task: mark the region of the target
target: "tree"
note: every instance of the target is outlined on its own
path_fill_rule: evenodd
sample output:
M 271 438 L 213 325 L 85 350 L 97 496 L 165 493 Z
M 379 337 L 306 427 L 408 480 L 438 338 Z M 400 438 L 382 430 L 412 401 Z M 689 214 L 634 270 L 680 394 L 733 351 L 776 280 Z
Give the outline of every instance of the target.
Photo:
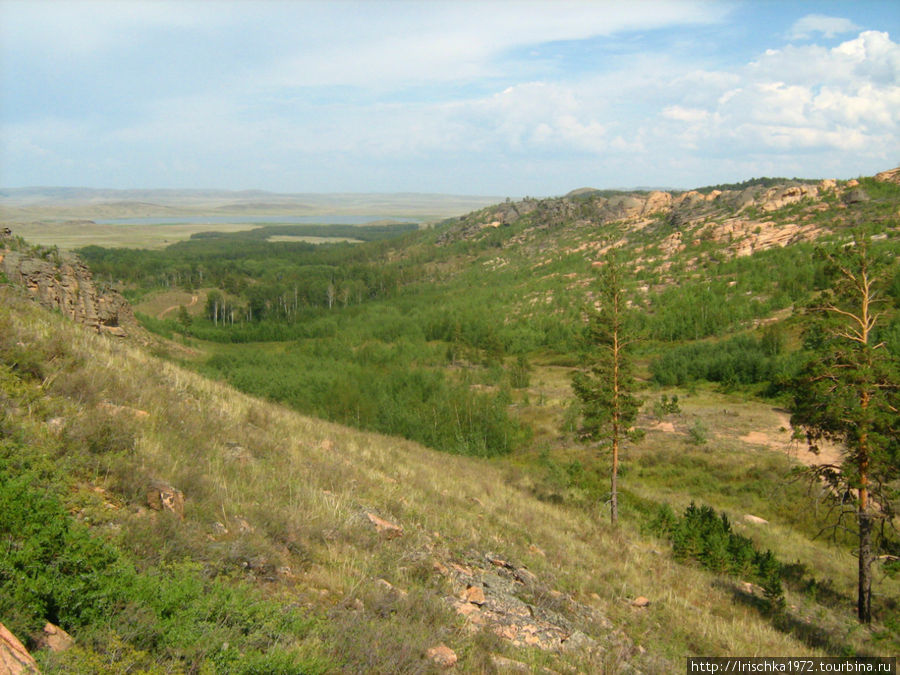
M 822 440 L 837 442 L 842 446 L 841 462 L 816 466 L 815 474 L 828 485 L 838 511 L 836 526 L 841 526 L 848 515 L 853 517 L 858 538 L 858 619 L 864 623 L 871 623 L 872 564 L 875 558 L 873 535 L 879 522 L 881 535 L 892 521 L 897 494 L 888 484 L 900 474 L 900 360 L 878 340 L 878 331 L 884 323 L 883 289 L 889 280 L 894 259 L 872 255 L 864 236 L 857 234 L 852 245 L 832 251 L 821 250 L 834 282 L 809 312 L 811 319 L 804 332 L 805 346 L 811 356 L 791 385 L 793 397 L 791 424 L 805 432 L 811 450 L 817 454 Z
M 185 306 L 183 304 L 179 306 L 177 317 L 177 320 L 182 326 L 185 331 L 189 328 L 192 323 L 192 318 Z
M 636 439 L 641 435 L 632 428 L 642 402 L 631 393 L 634 387 L 629 349 L 635 339 L 631 313 L 626 302 L 622 267 L 611 255 L 600 270 L 598 283 L 599 310 L 590 310 L 586 336 L 589 345 L 588 364 L 573 376 L 573 389 L 581 403 L 583 420 L 579 435 L 585 440 L 604 441 L 610 446 L 612 455 L 610 482 L 611 523 L 615 526 L 618 522 L 618 472 L 621 446 L 625 438 Z

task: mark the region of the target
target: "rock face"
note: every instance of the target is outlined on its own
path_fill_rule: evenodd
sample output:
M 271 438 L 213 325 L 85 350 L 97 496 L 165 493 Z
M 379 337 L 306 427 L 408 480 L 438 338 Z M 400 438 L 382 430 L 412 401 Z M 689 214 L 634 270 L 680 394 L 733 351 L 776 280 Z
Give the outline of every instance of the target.
M 4 625 L 0 622 L 0 675 L 40 674 L 40 672 L 35 661 L 22 644 Z
M 8 235 L 0 236 L 0 271 L 11 282 L 25 287 L 35 300 L 46 307 L 57 310 L 74 321 L 84 324 L 98 331 L 118 336 L 124 336 L 137 328 L 138 324 L 128 303 L 120 294 L 110 289 L 102 289 L 95 283 L 89 269 L 78 258 L 49 249 L 12 250 L 14 242 Z
M 889 182 L 893 183 L 900 184 L 900 167 L 894 169 L 878 173 L 874 176 L 875 180 L 882 182 Z
M 486 237 L 493 228 L 525 223 L 525 231 L 508 239 L 502 246 L 514 246 L 523 242 L 528 231 L 547 230 L 573 225 L 588 228 L 619 222 L 629 229 L 638 230 L 648 227 L 671 229 L 662 246 L 666 255 L 678 253 L 691 243 L 685 234 L 700 227 L 707 227 L 714 238 L 743 239 L 731 248 L 733 255 L 745 255 L 768 248 L 815 239 L 821 229 L 806 218 L 797 223 L 784 225 L 782 218 L 777 229 L 768 220 L 783 208 L 797 205 L 812 211 L 827 209 L 824 198 L 838 196 L 846 205 L 870 199 L 855 180 L 840 184 L 832 178 L 815 182 L 785 179 L 782 184 L 774 185 L 764 180 L 728 189 L 693 190 L 682 192 L 652 191 L 648 192 L 616 193 L 585 188 L 573 191 L 563 197 L 537 200 L 530 197 L 518 202 L 507 202 L 458 219 L 443 231 L 436 241 L 439 246 L 459 240 L 476 240 Z M 900 168 L 876 174 L 875 180 L 900 183 Z
M 156 511 L 161 511 L 165 510 L 174 513 L 179 519 L 183 519 L 184 515 L 184 495 L 180 490 L 160 481 L 154 481 L 147 489 L 147 503 L 150 508 Z

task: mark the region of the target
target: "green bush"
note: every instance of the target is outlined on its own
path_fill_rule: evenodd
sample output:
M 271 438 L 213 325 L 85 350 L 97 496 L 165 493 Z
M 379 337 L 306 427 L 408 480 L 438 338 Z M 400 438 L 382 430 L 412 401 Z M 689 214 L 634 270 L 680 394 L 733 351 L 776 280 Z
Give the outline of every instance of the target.
M 672 543 L 674 556 L 680 560 L 691 560 L 710 570 L 735 576 L 758 583 L 763 589 L 772 606 L 777 607 L 783 604 L 782 567 L 771 551 L 759 552 L 750 539 L 734 532 L 725 513 L 717 514 L 712 507 L 705 505 L 698 507 L 692 502 L 682 517 L 678 518 L 668 504 L 660 506 L 650 524 L 650 529 L 668 538 Z
M 99 538 L 69 516 L 46 476 L 29 470 L 13 471 L 9 462 L 0 462 L 0 541 L 4 549 L 0 561 L 0 615 L 12 633 L 26 637 L 39 631 L 48 620 L 76 636 L 79 646 L 70 656 L 56 655 L 47 664 L 64 672 L 160 672 L 145 656 L 151 653 L 156 663 L 167 663 L 179 669 L 233 673 L 271 673 L 328 672 L 327 662 L 314 653 L 305 656 L 294 644 L 305 639 L 317 622 L 296 608 L 284 608 L 245 586 L 207 578 L 200 566 L 184 563 L 138 570 L 117 547 Z M 9 456 L 15 448 L 5 440 L 0 458 Z M 19 455 L 27 455 L 29 451 L 19 448 Z

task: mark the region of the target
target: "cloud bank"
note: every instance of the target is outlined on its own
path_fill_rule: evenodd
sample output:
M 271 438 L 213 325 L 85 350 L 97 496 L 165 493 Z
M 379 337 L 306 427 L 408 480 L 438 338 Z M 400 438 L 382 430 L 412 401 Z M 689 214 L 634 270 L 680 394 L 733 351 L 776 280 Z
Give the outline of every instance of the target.
M 246 2 L 22 3 L 5 1 L 0 12 L 0 185 L 57 184 L 121 187 L 195 187 L 260 188 L 289 191 L 420 191 L 518 195 L 559 193 L 586 183 L 598 186 L 655 185 L 686 187 L 759 175 L 849 176 L 888 168 L 900 162 L 900 47 L 885 30 L 863 30 L 851 18 L 817 15 L 782 18 L 784 28 L 757 43 L 736 43 L 741 19 L 732 5 L 689 1 L 616 4 L 575 2 L 383 3 L 250 3 Z

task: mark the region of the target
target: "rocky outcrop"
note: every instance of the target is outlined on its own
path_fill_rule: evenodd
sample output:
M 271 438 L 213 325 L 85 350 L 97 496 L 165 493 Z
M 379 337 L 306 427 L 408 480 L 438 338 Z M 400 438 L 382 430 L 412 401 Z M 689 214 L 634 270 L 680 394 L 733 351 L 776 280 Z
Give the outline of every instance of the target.
M 10 675 L 39 674 L 40 672 L 34 659 L 19 640 L 0 622 L 0 675 Z
M 159 511 L 167 511 L 172 513 L 180 519 L 184 519 L 184 495 L 181 491 L 166 483 L 161 481 L 152 481 L 148 487 L 146 492 L 147 504 L 152 510 Z
M 874 176 L 874 180 L 881 182 L 887 182 L 896 184 L 900 184 L 900 167 L 879 173 Z
M 73 638 L 63 629 L 47 621 L 42 631 L 36 638 L 36 642 L 41 649 L 47 649 L 54 652 L 62 652 L 67 650 L 74 646 L 75 642 Z
M 518 647 L 532 647 L 550 651 L 593 650 L 602 647 L 597 640 L 577 629 L 572 619 L 577 619 L 579 623 L 601 627 L 609 634 L 603 639 L 614 643 L 621 639 L 626 652 L 631 647 L 623 637 L 615 634 L 609 621 L 597 611 L 576 601 L 564 593 L 544 587 L 535 575 L 527 569 L 491 554 L 475 556 L 462 563 L 451 562 L 448 566 L 436 562 L 433 569 L 448 580 L 455 593 L 445 599 L 465 621 L 466 630 L 473 631 L 485 629 Z
M 131 309 L 126 300 L 114 290 L 102 287 L 95 283 L 89 269 L 77 257 L 61 253 L 54 249 L 27 248 L 17 244 L 8 234 L 0 238 L 0 271 L 8 281 L 22 286 L 41 304 L 100 332 L 123 337 L 137 329 L 138 325 Z

